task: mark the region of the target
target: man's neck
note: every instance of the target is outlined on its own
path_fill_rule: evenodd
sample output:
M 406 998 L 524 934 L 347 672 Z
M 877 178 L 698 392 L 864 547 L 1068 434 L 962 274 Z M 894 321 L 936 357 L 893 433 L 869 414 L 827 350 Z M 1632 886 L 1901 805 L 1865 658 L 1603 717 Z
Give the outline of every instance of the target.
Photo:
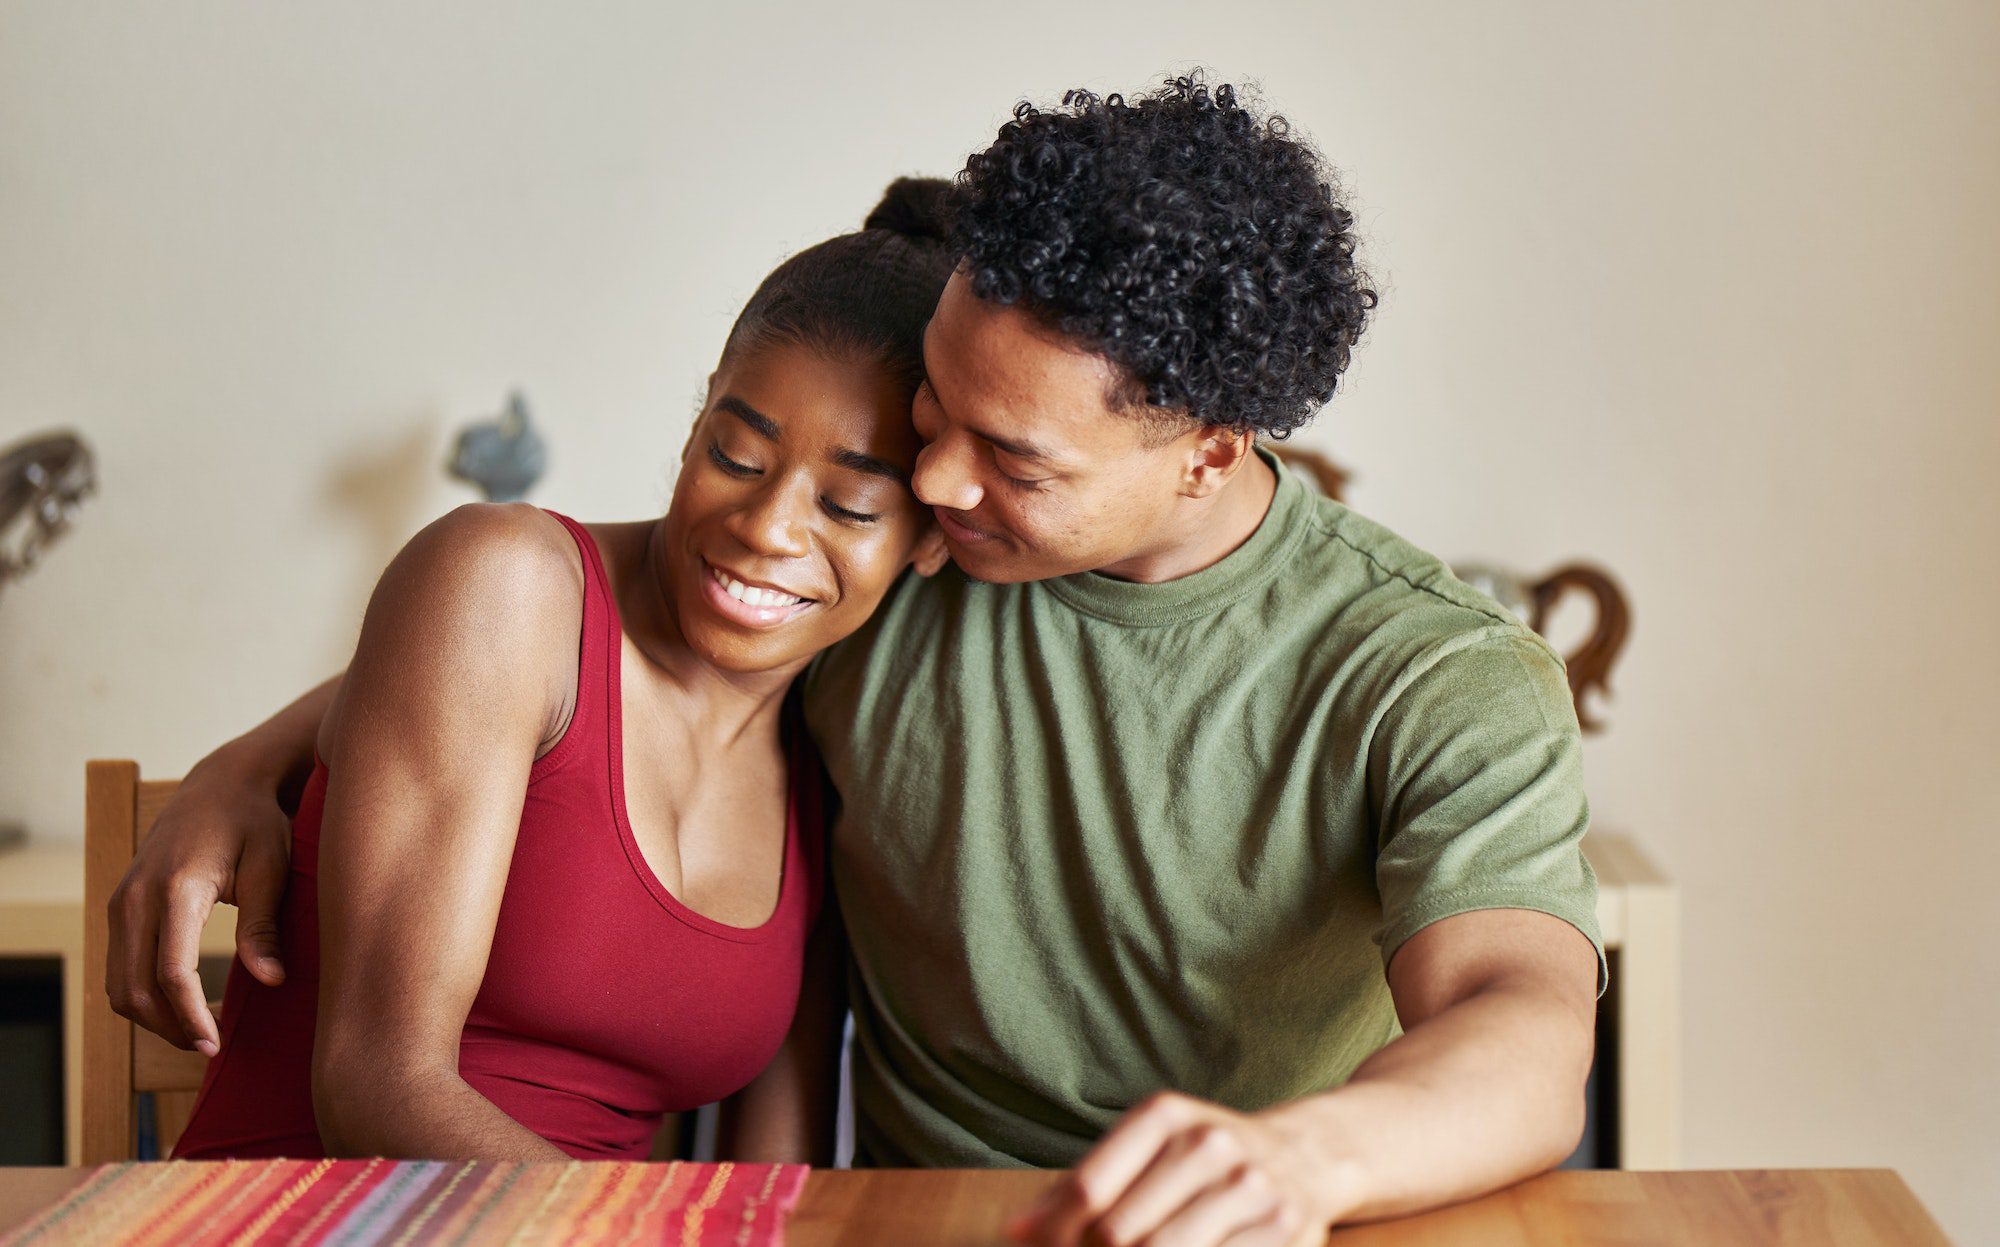
M 1138 583 L 1159 583 L 1179 579 L 1213 566 L 1243 545 L 1258 529 L 1274 500 L 1277 477 L 1261 455 L 1252 452 L 1223 488 L 1207 498 L 1186 500 L 1183 511 L 1185 522 L 1175 526 L 1180 530 L 1166 543 L 1097 570 L 1099 574 Z

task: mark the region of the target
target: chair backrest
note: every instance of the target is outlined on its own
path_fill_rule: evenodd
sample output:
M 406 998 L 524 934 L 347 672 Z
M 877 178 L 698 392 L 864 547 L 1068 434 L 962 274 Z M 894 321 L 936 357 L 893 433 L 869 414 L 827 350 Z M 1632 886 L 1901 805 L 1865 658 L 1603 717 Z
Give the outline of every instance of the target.
M 82 1164 L 95 1165 L 135 1158 L 142 1119 L 136 1097 L 149 1093 L 154 1111 L 151 1126 L 159 1157 L 167 1155 L 186 1123 L 208 1062 L 199 1053 L 181 1050 L 113 1012 L 105 989 L 109 901 L 141 841 L 179 785 L 179 780 L 142 780 L 136 762 L 119 760 L 87 762 L 85 834 Z

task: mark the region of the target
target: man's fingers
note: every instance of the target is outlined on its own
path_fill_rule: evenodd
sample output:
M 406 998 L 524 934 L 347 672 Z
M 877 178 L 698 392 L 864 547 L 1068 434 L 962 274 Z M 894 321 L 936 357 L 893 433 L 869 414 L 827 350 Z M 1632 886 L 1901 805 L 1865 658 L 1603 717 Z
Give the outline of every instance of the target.
M 1148 1168 L 1173 1135 L 1184 1126 L 1192 1124 L 1194 1102 L 1170 1093 L 1151 1097 L 1133 1110 L 1084 1157 L 1075 1170 L 1074 1182 L 1093 1212 L 1106 1210 Z
M 1172 1138 L 1154 1160 L 1096 1220 L 1089 1240 L 1119 1245 L 1146 1243 L 1212 1186 L 1227 1181 L 1240 1170 L 1241 1150 L 1221 1124 L 1207 1123 L 1187 1128 Z M 1211 1247 L 1215 1239 L 1209 1239 L 1201 1247 Z
M 146 888 L 126 883 L 113 893 L 106 916 L 110 934 L 107 950 L 106 983 L 107 996 L 114 1011 L 183 1049 L 192 1046 L 161 994 L 156 976 L 159 905 Z
M 1278 1247 L 1294 1238 L 1296 1219 L 1282 1215 L 1282 1204 L 1272 1186 L 1253 1170 L 1239 1169 L 1202 1191 L 1180 1208 L 1148 1241 L 1150 1247 L 1245 1247 L 1265 1243 Z
M 160 993 L 186 1039 L 205 1056 L 213 1057 L 219 1049 L 217 1028 L 198 974 L 201 930 L 217 899 L 214 885 L 191 880 L 170 885 L 158 933 L 156 977 Z
M 286 979 L 280 953 L 277 918 L 288 877 L 288 860 L 281 846 L 272 844 L 269 837 L 251 836 L 236 869 L 235 900 L 239 912 L 236 930 L 237 954 L 254 976 L 268 986 L 277 986 Z
M 1084 1241 L 1083 1234 L 1153 1162 L 1179 1124 L 1186 1119 L 1185 1109 L 1191 1103 L 1177 1096 L 1156 1096 L 1132 1111 L 1084 1157 L 1070 1177 L 1009 1228 L 1015 1237 L 1046 1247 L 1075 1247 Z

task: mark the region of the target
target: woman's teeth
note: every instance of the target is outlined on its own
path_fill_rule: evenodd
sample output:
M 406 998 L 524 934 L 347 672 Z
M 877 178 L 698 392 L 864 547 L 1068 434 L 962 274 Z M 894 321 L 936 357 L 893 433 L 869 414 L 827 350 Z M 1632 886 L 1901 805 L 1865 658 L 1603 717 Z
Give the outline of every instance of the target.
M 809 600 L 776 590 L 747 585 L 735 579 L 719 569 L 715 569 L 716 579 L 728 595 L 749 605 L 760 607 L 779 607 L 796 605 Z

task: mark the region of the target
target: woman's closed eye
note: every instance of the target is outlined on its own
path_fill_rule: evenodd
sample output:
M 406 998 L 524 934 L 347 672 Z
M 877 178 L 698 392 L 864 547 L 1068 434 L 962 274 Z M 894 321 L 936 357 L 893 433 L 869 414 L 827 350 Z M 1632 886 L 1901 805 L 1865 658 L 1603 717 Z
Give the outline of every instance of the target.
M 711 443 L 707 455 L 716 466 L 730 476 L 746 479 L 762 475 L 762 469 L 736 460 L 727 455 L 717 443 Z M 874 523 L 881 518 L 881 513 L 862 511 L 840 505 L 830 498 L 822 496 L 821 503 L 828 513 L 836 518 L 860 524 Z
M 738 478 L 746 478 L 758 475 L 761 470 L 753 466 L 736 461 L 725 454 L 717 443 L 711 443 L 708 454 L 712 462 L 725 473 Z

